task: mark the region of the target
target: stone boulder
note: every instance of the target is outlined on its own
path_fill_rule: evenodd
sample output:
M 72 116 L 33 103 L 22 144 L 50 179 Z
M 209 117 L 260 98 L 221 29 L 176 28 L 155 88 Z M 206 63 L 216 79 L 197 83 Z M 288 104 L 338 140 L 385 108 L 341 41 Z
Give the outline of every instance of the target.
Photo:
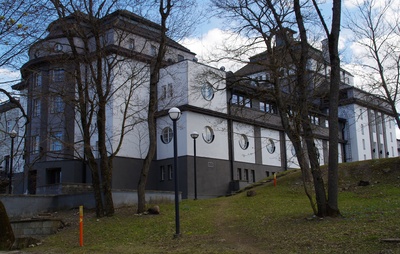
M 157 215 L 160 214 L 160 207 L 156 205 L 157 206 L 154 206 L 148 209 L 147 212 L 149 214 Z

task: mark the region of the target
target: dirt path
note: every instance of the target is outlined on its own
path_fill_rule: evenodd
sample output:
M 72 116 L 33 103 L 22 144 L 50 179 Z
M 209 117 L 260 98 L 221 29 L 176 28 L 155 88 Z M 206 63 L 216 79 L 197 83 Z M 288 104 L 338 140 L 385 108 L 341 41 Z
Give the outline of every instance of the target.
M 217 203 L 220 205 L 216 209 L 216 215 L 214 219 L 217 232 L 220 237 L 219 241 L 223 244 L 229 246 L 232 252 L 239 253 L 250 253 L 248 254 L 257 253 L 268 253 L 267 250 L 260 248 L 258 240 L 246 234 L 244 231 L 234 227 L 224 215 L 229 205 L 229 202 L 225 200 L 225 201 Z

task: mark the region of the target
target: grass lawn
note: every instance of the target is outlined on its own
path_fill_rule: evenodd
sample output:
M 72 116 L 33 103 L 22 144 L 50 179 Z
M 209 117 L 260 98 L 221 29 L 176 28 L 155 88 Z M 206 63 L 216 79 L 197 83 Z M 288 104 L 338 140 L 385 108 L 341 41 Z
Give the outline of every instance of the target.
M 175 227 L 174 203 L 160 203 L 161 215 L 135 215 L 135 207 L 118 208 L 114 217 L 96 219 L 92 211 L 85 211 L 84 228 L 84 247 L 79 247 L 79 215 L 76 210 L 59 214 L 77 217 L 76 221 L 56 234 L 46 238 L 41 246 L 22 250 L 29 253 L 286 253 L 400 253 L 400 243 L 385 242 L 381 239 L 400 238 L 400 159 L 396 158 L 376 161 L 342 164 L 340 171 L 340 184 L 339 207 L 343 217 L 337 218 L 317 218 L 312 215 L 311 207 L 302 187 L 299 171 L 286 172 L 284 176 L 279 175 L 277 187 L 268 181 L 253 188 L 257 195 L 248 198 L 245 191 L 234 196 L 203 200 L 183 200 L 180 204 L 181 237 L 174 239 Z M 362 187 L 357 185 L 360 180 L 370 181 L 370 185 Z

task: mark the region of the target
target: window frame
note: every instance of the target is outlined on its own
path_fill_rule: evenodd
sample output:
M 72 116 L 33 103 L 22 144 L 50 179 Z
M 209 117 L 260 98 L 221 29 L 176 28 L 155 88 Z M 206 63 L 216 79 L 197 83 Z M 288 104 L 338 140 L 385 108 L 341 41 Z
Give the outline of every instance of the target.
M 168 173 L 168 180 L 173 180 L 174 178 L 174 171 L 172 165 L 173 164 L 169 164 L 167 165 Z
M 52 71 L 52 81 L 55 82 L 61 82 L 65 81 L 65 70 L 62 68 L 57 68 Z
M 204 132 L 202 133 L 202 137 L 204 141 L 208 144 L 210 144 L 214 141 L 215 135 L 213 130 L 212 127 L 208 126 L 205 126 L 204 128 Z
M 35 118 L 36 117 L 40 116 L 41 106 L 41 100 L 37 98 L 34 98 L 32 104 L 33 102 L 32 112 L 33 110 L 32 114 Z
M 50 151 L 54 152 L 58 152 L 63 150 L 63 132 L 61 131 L 55 131 L 51 133 L 50 142 Z
M 42 71 L 39 71 L 35 73 L 34 74 L 34 86 L 37 87 L 43 86 L 42 85 L 43 80 Z
M 64 102 L 61 96 L 55 96 L 51 97 L 51 102 L 50 113 L 60 113 L 64 112 Z
M 161 141 L 165 144 L 169 144 L 173 139 L 173 133 L 174 135 L 172 128 L 168 126 L 167 126 L 163 128 L 160 136 Z
M 274 140 L 271 138 L 270 137 L 267 141 L 267 143 L 266 147 L 267 151 L 269 154 L 273 154 L 276 150 L 276 146 Z
M 165 166 L 163 165 L 161 166 L 160 167 L 160 181 L 165 181 Z
M 38 135 L 33 135 L 31 138 L 31 153 L 34 154 L 38 154 L 40 151 L 40 136 Z
M 240 134 L 239 140 L 238 142 L 241 149 L 244 150 L 248 149 L 249 145 L 249 141 L 247 136 L 244 134 Z

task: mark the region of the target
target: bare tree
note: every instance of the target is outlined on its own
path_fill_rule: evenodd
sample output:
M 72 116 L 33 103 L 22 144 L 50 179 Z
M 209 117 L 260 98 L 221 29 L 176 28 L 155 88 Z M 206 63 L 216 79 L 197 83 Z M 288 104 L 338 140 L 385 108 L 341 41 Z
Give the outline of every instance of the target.
M 340 61 L 338 47 L 341 22 L 341 0 L 332 0 L 332 17 L 331 28 L 330 31 L 323 16 L 316 0 L 313 0 L 313 4 L 328 39 L 329 61 L 331 68 L 329 96 L 329 152 L 328 175 L 328 192 L 327 215 L 334 217 L 340 215 L 338 204 L 338 142 L 339 138 L 338 133 L 339 133 L 338 114 L 339 99 L 340 77 Z
M 81 139 L 78 143 L 64 144 L 73 149 L 79 150 L 85 154 L 82 158 L 91 170 L 92 183 L 95 194 L 97 216 L 110 216 L 114 214 L 114 207 L 111 189 L 113 166 L 113 161 L 121 149 L 125 136 L 138 124 L 145 120 L 138 112 L 147 106 L 139 99 L 135 101 L 138 95 L 134 92 L 147 82 L 147 66 L 133 60 L 132 53 L 125 49 L 129 43 L 127 29 L 122 21 L 117 19 L 113 23 L 107 22 L 107 18 L 118 8 L 120 3 L 116 1 L 109 3 L 105 1 L 52 1 L 58 15 L 57 25 L 67 40 L 66 45 L 71 50 L 62 56 L 70 65 L 67 75 L 77 87 L 72 89 L 60 90 L 55 88 L 49 92 L 55 96 L 60 95 L 76 112 L 76 119 L 80 127 Z M 115 110 L 121 125 L 109 127 L 110 122 L 108 115 L 109 110 Z M 108 36 L 111 32 L 115 38 L 110 40 Z
M 149 93 L 147 119 L 149 142 L 149 147 L 145 158 L 143 164 L 138 185 L 138 204 L 137 213 L 143 213 L 146 209 L 145 190 L 149 172 L 155 154 L 157 141 L 156 117 L 158 96 L 157 89 L 160 78 L 160 70 L 166 66 L 165 57 L 169 47 L 171 38 L 178 40 L 189 34 L 192 30 L 197 21 L 199 21 L 201 16 L 194 18 L 194 9 L 196 5 L 195 1 L 189 0 L 180 0 L 176 1 L 170 0 L 161 0 L 149 4 L 148 1 L 144 1 L 141 6 L 141 11 L 148 10 L 147 15 L 151 15 L 152 18 L 159 22 L 160 26 L 160 33 L 157 41 L 158 45 L 157 55 L 150 63 L 150 68 Z
M 180 16 L 189 11 L 188 1 L 161 1 L 157 3 L 150 3 L 150 7 L 158 6 L 160 16 L 151 16 L 156 20 L 160 20 L 160 25 L 139 16 L 117 9 L 128 4 L 124 1 L 55 1 L 51 2 L 57 14 L 57 20 L 49 25 L 49 35 L 42 43 L 38 43 L 31 51 L 41 50 L 52 58 L 52 68 L 62 68 L 65 72 L 65 82 L 71 86 L 60 85 L 56 82 L 45 89 L 38 89 L 31 94 L 43 98 L 50 108 L 59 97 L 66 105 L 65 112 L 72 112 L 79 127 L 79 139 L 61 139 L 55 136 L 49 139 L 56 139 L 64 145 L 63 153 L 47 151 L 39 156 L 73 158 L 78 157 L 86 163 L 91 172 L 91 178 L 95 196 L 97 216 L 113 216 L 114 210 L 111 188 L 114 159 L 122 150 L 126 151 L 130 141 L 138 144 L 139 155 L 125 154 L 127 156 L 145 160 L 138 187 L 139 203 L 139 211 L 144 209 L 145 203 L 144 194 L 147 177 L 156 147 L 156 135 L 155 114 L 157 110 L 157 89 L 160 69 L 169 64 L 166 57 L 172 47 L 180 47 L 168 36 L 180 37 L 190 30 L 190 26 L 182 28 L 177 22 L 185 19 L 175 19 L 173 23 L 169 18 L 175 8 L 183 8 Z M 120 121 L 118 126 L 113 126 L 110 111 Z M 74 137 L 74 133 L 69 133 L 66 127 L 67 136 Z M 148 2 L 134 1 L 138 4 L 148 4 Z M 133 31 L 134 37 L 129 31 Z
M 286 134 L 289 138 L 293 145 L 299 165 L 303 173 L 304 187 L 314 213 L 319 216 L 324 216 L 328 215 L 327 197 L 318 159 L 319 154 L 315 145 L 315 128 L 310 121 L 310 112 L 319 112 L 314 103 L 315 99 L 328 95 L 323 91 L 323 82 L 316 76 L 310 76 L 309 67 L 314 62 L 320 63 L 325 60 L 316 55 L 310 44 L 307 31 L 311 27 L 310 16 L 313 12 L 313 6 L 308 3 L 303 4 L 298 1 L 289 2 L 285 1 L 249 1 L 241 2 L 225 0 L 227 1 L 212 1 L 218 10 L 228 18 L 235 20 L 236 33 L 248 37 L 248 45 L 241 45 L 237 51 L 230 51 L 230 55 L 234 58 L 249 49 L 263 48 L 264 52 L 253 58 L 248 64 L 257 70 L 271 74 L 268 85 L 261 85 L 254 88 L 258 96 L 263 95 L 272 98 L 276 101 L 282 125 Z M 292 37 L 295 29 L 299 32 L 299 40 L 295 41 Z M 311 172 L 313 180 L 313 187 L 307 183 Z M 318 64 L 315 65 L 314 73 L 318 73 Z M 242 80 L 247 78 L 241 76 L 240 69 L 238 73 Z M 314 203 L 312 191 L 316 201 Z
M 400 128 L 400 122 L 399 113 L 397 107 L 399 100 L 398 96 L 400 87 L 400 46 L 399 42 L 400 34 L 400 7 L 397 1 L 391 0 L 380 1 L 372 0 L 355 1 L 354 6 L 349 7 L 347 14 L 347 21 L 346 28 L 350 30 L 353 37 L 353 41 L 355 45 L 361 47 L 360 53 L 356 57 L 362 60 L 355 63 L 361 66 L 360 74 L 367 83 L 363 84 L 369 91 L 387 102 L 392 112 L 398 127 Z
M 0 3 L 0 43 L 1 47 L 0 56 L 0 68 L 17 68 L 26 55 L 24 54 L 28 48 L 41 33 L 37 33 L 41 24 L 39 21 L 37 1 L 21 1 L 5 0 Z M 0 200 L 0 222 L 1 226 L 0 249 L 5 250 L 10 249 L 14 241 L 14 236 L 6 211 L 2 202 Z M 21 112 L 22 117 L 26 119 L 24 124 L 28 124 L 28 118 L 22 105 L 7 88 L 0 88 L 0 92 L 8 98 L 9 102 L 17 107 Z M 9 131 L 6 129 L 1 131 L 5 133 Z

